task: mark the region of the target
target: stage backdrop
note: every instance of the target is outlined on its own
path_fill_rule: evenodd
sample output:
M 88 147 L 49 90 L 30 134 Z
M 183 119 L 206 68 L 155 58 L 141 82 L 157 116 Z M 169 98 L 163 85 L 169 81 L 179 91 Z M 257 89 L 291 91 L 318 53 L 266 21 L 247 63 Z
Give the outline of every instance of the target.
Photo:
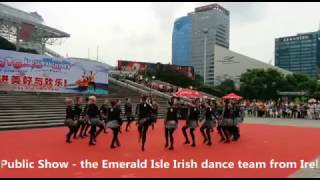
M 100 94 L 107 94 L 109 65 L 108 65 L 90 60 L 71 58 L 66 59 L 62 58 L 57 58 L 41 55 L 37 55 L 12 51 L 0 50 L 0 91 L 15 91 L 48 92 L 71 93 Z

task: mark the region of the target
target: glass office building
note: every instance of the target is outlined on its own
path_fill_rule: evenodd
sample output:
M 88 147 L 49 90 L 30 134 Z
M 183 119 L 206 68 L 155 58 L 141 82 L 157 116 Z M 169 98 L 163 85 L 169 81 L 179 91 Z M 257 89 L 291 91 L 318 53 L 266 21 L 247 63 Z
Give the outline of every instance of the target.
M 320 79 L 320 39 L 319 41 L 320 36 L 320 32 L 312 32 L 310 33 L 306 33 L 298 34 L 295 36 L 282 37 L 275 40 L 275 65 L 279 67 L 287 70 L 292 72 L 301 73 L 308 75 L 308 76 L 316 79 Z
M 185 66 L 191 66 L 191 61 L 192 41 L 192 18 L 189 16 L 185 16 L 180 18 L 179 18 L 175 21 L 173 30 L 172 41 L 172 64 L 176 65 Z
M 192 18 L 192 65 L 195 69 L 195 73 L 200 75 L 204 77 L 206 85 L 214 85 L 214 54 L 213 50 L 215 45 L 218 45 L 224 48 L 229 49 L 229 40 L 230 18 L 230 14 L 228 10 L 217 4 L 211 4 L 209 5 L 196 8 L 195 7 L 195 11 L 189 14 Z
M 193 66 L 195 70 L 195 73 L 204 77 L 206 84 L 213 85 L 214 83 L 214 55 L 213 53 L 214 45 L 218 45 L 225 48 L 229 49 L 230 12 L 218 4 L 211 4 L 209 5 L 195 8 L 194 12 L 187 13 L 188 15 L 180 18 L 175 21 L 172 40 L 172 63 L 178 65 Z

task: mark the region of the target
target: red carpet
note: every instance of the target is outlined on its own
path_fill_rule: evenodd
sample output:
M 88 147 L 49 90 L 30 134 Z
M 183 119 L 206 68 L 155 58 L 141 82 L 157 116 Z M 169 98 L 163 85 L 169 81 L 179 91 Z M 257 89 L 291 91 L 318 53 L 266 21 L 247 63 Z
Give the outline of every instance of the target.
M 255 162 L 258 161 L 264 161 L 268 164 L 271 159 L 278 161 L 297 161 L 302 160 L 311 161 L 319 155 L 320 145 L 317 140 L 320 135 L 320 129 L 261 125 L 241 125 L 241 139 L 237 142 L 233 142 L 230 144 L 222 144 L 218 143 L 218 136 L 216 132 L 213 134 L 214 144 L 210 148 L 202 143 L 202 138 L 197 128 L 197 148 L 183 145 L 183 139 L 180 127 L 175 133 L 175 150 L 171 151 L 164 149 L 164 138 L 163 123 L 160 121 L 153 132 L 150 128 L 145 152 L 141 152 L 138 142 L 138 135 L 135 127 L 133 124 L 130 132 L 123 132 L 120 136 L 121 147 L 117 149 L 110 149 L 111 136 L 110 129 L 108 134 L 101 134 L 95 147 L 88 147 L 88 139 L 74 140 L 72 144 L 65 144 L 65 138 L 66 128 L 55 128 L 0 132 L 0 148 L 1 160 L 27 159 L 36 162 L 40 159 L 47 159 L 50 161 L 67 161 L 79 164 L 80 160 L 100 161 L 104 159 L 111 161 L 135 161 L 138 159 L 154 159 L 156 160 L 163 159 L 171 162 L 173 159 L 180 160 L 194 160 L 198 162 L 203 162 L 206 158 L 210 161 L 232 161 L 236 163 L 238 160 Z M 193 169 L 104 169 L 100 168 L 96 169 L 81 169 L 78 164 L 77 168 L 71 166 L 67 169 L 0 169 L 0 177 L 287 177 L 298 169 L 239 169 L 237 166 L 233 169 L 203 169 L 201 168 Z M 184 125 L 183 121 L 180 125 Z

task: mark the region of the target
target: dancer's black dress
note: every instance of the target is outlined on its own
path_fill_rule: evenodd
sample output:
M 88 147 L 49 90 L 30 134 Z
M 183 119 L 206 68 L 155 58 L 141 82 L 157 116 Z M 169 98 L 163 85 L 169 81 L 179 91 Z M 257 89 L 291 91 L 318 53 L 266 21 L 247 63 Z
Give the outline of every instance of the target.
M 146 138 L 148 129 L 152 122 L 151 119 L 151 109 L 152 109 L 150 104 L 146 103 L 146 102 L 144 99 L 143 102 L 138 104 L 137 106 L 138 114 L 138 125 L 139 137 L 139 141 L 142 140 L 142 144 L 141 148 L 143 152 L 145 148 L 145 146 Z
M 121 110 L 117 107 L 113 105 L 112 107 L 108 109 L 108 117 L 107 128 L 108 128 L 112 129 L 113 133 L 113 136 L 112 141 L 110 147 L 111 148 L 115 148 L 116 146 L 120 146 L 120 143 L 118 137 L 119 132 L 120 128 L 121 120 L 120 114 L 121 116 Z
M 228 105 L 228 103 L 226 103 L 226 104 L 223 111 L 223 117 L 221 123 L 221 127 L 222 133 L 224 137 L 224 143 L 230 143 L 230 135 L 232 135 L 232 127 L 234 122 L 233 119 L 233 108 Z
M 216 126 L 216 122 L 215 119 L 217 119 L 216 114 L 215 116 L 215 111 L 212 107 L 208 106 L 205 111 L 205 118 L 204 122 L 201 127 L 200 130 L 204 138 L 204 143 L 207 143 L 207 145 L 212 145 L 211 134 L 211 130 Z
M 128 102 L 126 102 L 125 105 L 125 114 L 127 119 L 126 130 L 127 132 L 129 128 L 131 123 L 134 119 L 132 113 L 132 103 Z
M 173 150 L 174 148 L 173 143 L 174 145 L 174 139 L 173 134 L 176 128 L 177 128 L 178 122 L 178 108 L 175 107 L 171 104 L 169 108 L 167 109 L 167 113 L 165 121 L 165 135 L 166 143 L 165 145 L 166 149 L 169 145 L 169 141 L 170 141 L 170 145 L 169 150 Z
M 74 119 L 74 113 L 73 109 L 71 105 L 68 105 L 66 109 L 66 118 L 64 123 L 67 127 L 68 125 L 69 131 L 66 136 L 66 141 L 67 143 L 71 143 L 71 139 L 70 141 L 71 136 L 75 133 L 76 125 L 76 121 Z
M 99 125 L 100 118 L 100 114 L 98 106 L 95 104 L 89 104 L 88 107 L 87 113 L 89 120 L 89 121 L 91 125 L 90 134 L 90 138 L 89 145 L 95 145 L 96 132 L 96 128 L 98 124 Z
M 230 130 L 233 137 L 232 141 L 236 141 L 240 138 L 240 134 L 239 125 L 243 120 L 243 111 L 242 111 L 240 106 L 238 105 L 234 105 L 233 108 L 233 123 Z
M 81 117 L 82 109 L 82 105 L 80 104 L 75 104 L 74 107 L 74 118 L 77 122 L 77 124 L 75 128 L 74 139 L 78 138 L 77 137 L 78 132 L 80 128 L 84 123 L 84 120 L 83 122 Z
M 189 137 L 188 139 L 187 133 L 187 129 L 190 128 L 190 133 L 192 140 L 192 146 L 195 147 L 196 145 L 195 140 L 194 130 L 195 132 L 195 128 L 199 127 L 198 126 L 198 121 L 200 117 L 200 109 L 195 106 L 190 106 L 188 115 L 189 114 L 188 118 L 186 122 L 186 124 L 182 129 L 183 134 L 185 138 L 185 143 L 183 144 L 190 144 Z
M 158 115 L 158 105 L 156 104 L 152 104 L 151 107 L 152 107 L 151 112 L 152 129 L 154 129 L 154 125 L 156 124 Z
M 88 133 L 88 131 L 90 127 L 89 121 L 87 113 L 88 109 L 88 104 L 89 106 L 88 101 L 89 101 L 87 96 L 86 100 L 86 104 L 87 105 L 83 106 L 82 114 L 81 115 L 83 119 L 83 124 L 80 131 L 80 136 L 82 137 L 86 137 Z
M 108 112 L 109 106 L 107 104 L 103 104 L 100 108 L 100 112 L 101 120 L 105 122 L 104 123 L 106 126 L 108 119 Z M 107 129 L 105 126 L 104 131 L 104 133 L 107 133 Z

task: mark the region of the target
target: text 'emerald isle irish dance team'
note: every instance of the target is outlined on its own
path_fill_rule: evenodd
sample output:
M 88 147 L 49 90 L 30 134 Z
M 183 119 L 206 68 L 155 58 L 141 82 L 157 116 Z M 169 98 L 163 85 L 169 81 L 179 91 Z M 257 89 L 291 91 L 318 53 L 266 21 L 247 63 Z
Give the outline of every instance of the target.
M 185 124 L 182 128 L 182 132 L 185 139 L 184 144 L 191 144 L 192 148 L 196 146 L 195 130 L 200 126 L 200 130 L 203 137 L 203 144 L 212 145 L 211 137 L 215 127 L 221 137 L 220 142 L 225 143 L 230 143 L 230 141 L 237 141 L 240 137 L 239 124 L 243 122 L 244 112 L 238 101 L 233 101 L 225 100 L 223 104 L 223 108 L 218 108 L 217 104 L 215 99 L 207 99 L 203 101 L 195 100 L 187 104 L 187 110 L 185 120 Z M 77 139 L 78 137 L 83 138 L 87 136 L 88 130 L 90 135 L 89 145 L 95 145 L 96 139 L 102 132 L 107 133 L 108 128 L 112 129 L 113 135 L 110 147 L 112 149 L 120 146 L 119 135 L 123 122 L 121 118 L 121 104 L 120 100 L 110 100 L 106 99 L 100 108 L 96 105 L 96 96 L 91 96 L 85 99 L 85 104 L 82 103 L 82 97 L 76 97 L 75 102 L 70 98 L 66 98 L 66 116 L 65 125 L 68 126 L 69 130 L 66 136 L 66 142 L 71 144 L 71 138 Z M 153 129 L 158 117 L 158 103 L 146 96 L 142 96 L 140 102 L 136 105 L 135 114 L 133 112 L 133 105 L 130 98 L 126 98 L 124 106 L 124 114 L 126 118 L 126 126 L 125 130 L 127 131 L 131 124 L 136 118 L 136 123 L 139 134 L 139 143 L 141 143 L 141 150 L 144 151 L 149 127 Z M 180 102 L 176 97 L 172 97 L 168 102 L 168 108 L 164 119 L 165 141 L 165 149 L 174 150 L 174 133 L 178 126 L 179 120 L 182 119 L 182 107 Z M 189 139 L 187 129 L 191 137 L 191 143 Z

